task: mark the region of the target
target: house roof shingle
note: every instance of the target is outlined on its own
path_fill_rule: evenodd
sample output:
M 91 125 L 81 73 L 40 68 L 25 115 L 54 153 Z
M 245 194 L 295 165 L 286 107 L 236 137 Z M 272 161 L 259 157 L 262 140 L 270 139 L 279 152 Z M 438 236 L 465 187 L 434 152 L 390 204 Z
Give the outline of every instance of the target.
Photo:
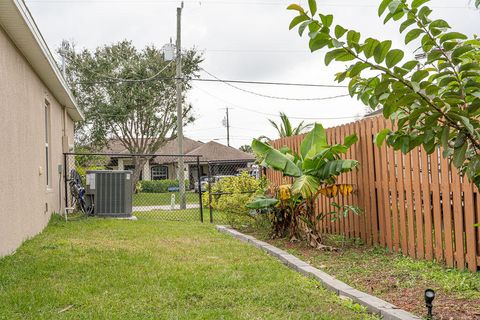
M 205 143 L 188 138 L 184 138 L 183 144 L 185 156 L 190 156 L 190 159 L 184 159 L 188 162 L 196 161 L 194 156 L 201 156 L 200 161 L 214 161 L 212 162 L 237 160 L 244 161 L 254 161 L 255 159 L 254 155 L 241 151 L 235 148 L 231 147 L 212 141 Z M 164 157 L 167 156 L 173 156 L 178 154 L 177 140 L 176 139 L 166 143 L 163 147 L 159 148 L 155 153 L 161 155 L 153 159 L 152 162 L 157 163 L 175 162 L 177 161 L 176 157 Z M 123 146 L 119 140 L 111 139 L 104 151 L 107 153 L 128 155 L 128 150 Z
M 235 148 L 223 145 L 214 141 L 212 141 L 203 144 L 190 152 L 186 153 L 186 155 L 191 156 L 202 156 L 201 161 L 221 161 L 242 160 L 251 161 L 255 160 L 254 155 L 241 151 Z
M 128 154 L 130 153 L 123 145 L 118 139 L 111 139 L 103 150 L 105 153 L 120 154 Z M 158 149 L 154 154 L 169 155 L 178 155 L 177 139 L 168 142 L 163 146 Z M 187 138 L 184 138 L 183 145 L 184 149 L 184 153 L 187 153 L 203 144 L 203 142 L 201 142 Z

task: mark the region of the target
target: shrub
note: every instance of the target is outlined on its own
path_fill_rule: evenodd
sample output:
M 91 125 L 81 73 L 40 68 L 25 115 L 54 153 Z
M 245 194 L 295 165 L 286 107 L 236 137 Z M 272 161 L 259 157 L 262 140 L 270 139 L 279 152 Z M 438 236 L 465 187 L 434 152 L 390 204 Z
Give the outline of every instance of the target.
M 178 180 L 154 180 L 150 181 L 140 181 L 140 186 L 141 192 L 146 193 L 164 193 L 168 192 L 168 188 L 173 187 L 179 187 L 179 183 Z M 189 183 L 188 179 L 187 181 L 186 179 L 185 184 L 185 185 L 188 190 Z
M 85 188 L 86 184 L 86 172 L 89 171 L 99 170 L 103 170 L 107 169 L 103 166 L 91 166 L 85 167 L 81 166 L 77 166 L 75 169 L 79 175 L 81 179 L 82 184 Z
M 267 183 L 265 179 L 256 179 L 248 175 L 248 173 L 244 172 L 239 176 L 225 177 L 211 185 L 212 201 L 211 205 L 213 210 L 217 210 L 226 214 L 227 218 L 227 223 L 235 227 L 238 227 L 247 224 L 255 223 L 256 216 L 250 214 L 250 210 L 245 205 L 254 199 L 257 195 L 265 193 Z M 206 191 L 203 195 L 203 202 L 205 206 L 209 207 L 209 193 Z

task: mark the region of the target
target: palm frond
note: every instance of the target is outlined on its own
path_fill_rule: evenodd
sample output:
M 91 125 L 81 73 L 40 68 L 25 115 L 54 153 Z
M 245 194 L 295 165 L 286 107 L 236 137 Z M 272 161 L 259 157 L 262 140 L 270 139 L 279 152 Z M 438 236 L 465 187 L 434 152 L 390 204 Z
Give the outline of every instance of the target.
M 288 117 L 285 113 L 281 112 L 280 113 L 280 117 L 283 124 L 284 129 L 284 137 L 292 136 L 293 135 L 292 126 L 290 121 Z

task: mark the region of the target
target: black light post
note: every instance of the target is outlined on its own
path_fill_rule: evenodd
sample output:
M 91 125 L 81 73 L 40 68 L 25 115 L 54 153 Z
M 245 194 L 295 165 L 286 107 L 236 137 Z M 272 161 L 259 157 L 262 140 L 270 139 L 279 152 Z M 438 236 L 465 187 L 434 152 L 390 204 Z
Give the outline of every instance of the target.
M 425 292 L 424 296 L 425 298 L 426 308 L 428 309 L 428 313 L 427 318 L 428 319 L 430 320 L 433 319 L 433 315 L 432 311 L 433 307 L 433 301 L 435 297 L 435 291 L 431 289 L 426 289 Z

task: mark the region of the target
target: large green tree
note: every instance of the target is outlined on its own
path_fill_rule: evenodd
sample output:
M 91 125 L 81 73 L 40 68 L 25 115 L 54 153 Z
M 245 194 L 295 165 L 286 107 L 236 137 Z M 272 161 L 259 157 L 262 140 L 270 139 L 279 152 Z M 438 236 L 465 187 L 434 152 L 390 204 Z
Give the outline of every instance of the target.
M 399 31 L 405 35 L 405 44 L 416 43 L 424 54 L 426 60 L 421 62 L 413 58 L 413 53 L 408 60 L 403 50 L 392 47 L 392 40 L 379 40 L 369 37 L 364 39 L 359 32 L 340 25 L 334 25 L 334 16 L 317 12 L 317 1 L 309 0 L 307 10 L 294 3 L 287 8 L 296 11 L 297 15 L 290 24 L 290 29 L 298 26 L 299 35 L 308 34 L 311 52 L 326 48 L 325 64 L 329 65 L 332 61 L 350 62 L 346 70 L 335 75 L 338 82 L 349 80 L 349 90 L 351 94 L 373 109 L 383 108 L 383 115 L 394 122 L 395 131 L 384 130 L 378 134 L 376 140 L 380 145 L 385 139 L 389 145 L 405 153 L 421 145 L 429 153 L 433 153 L 438 147 L 442 147 L 444 157 L 451 157 L 453 164 L 463 172 L 479 187 L 480 181 L 480 41 L 476 36 L 469 38 L 464 34 L 453 31 L 445 20 L 431 18 L 432 11 L 426 4 L 429 0 L 382 0 L 377 13 L 386 23 L 393 20 L 399 23 Z M 474 4 L 479 5 L 480 1 L 476 0 Z
M 67 62 L 66 67 L 67 79 L 78 102 L 85 115 L 85 121 L 78 125 L 76 140 L 83 145 L 100 148 L 106 145 L 110 139 L 116 139 L 132 154 L 152 154 L 169 141 L 176 138 L 177 128 L 175 77 L 175 63 L 165 61 L 162 51 L 151 45 L 140 50 L 129 41 L 122 41 L 114 44 L 100 47 L 92 51 L 86 49 L 77 51 L 72 43 L 64 42 L 59 50 L 65 57 Z M 190 80 L 198 74 L 201 57 L 193 50 L 188 50 L 182 54 L 184 95 L 190 87 Z M 134 157 L 135 168 L 133 180 L 138 181 L 142 169 L 148 157 Z M 191 113 L 192 106 L 184 103 L 183 122 L 185 126 L 194 120 Z

